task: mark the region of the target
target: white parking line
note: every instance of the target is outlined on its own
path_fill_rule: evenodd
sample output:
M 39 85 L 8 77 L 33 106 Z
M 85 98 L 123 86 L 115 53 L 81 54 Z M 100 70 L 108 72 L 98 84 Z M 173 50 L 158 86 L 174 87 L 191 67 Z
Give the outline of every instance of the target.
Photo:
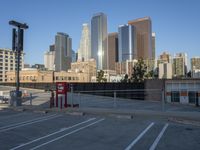
M 0 133 L 3 132 L 13 129 L 21 127 L 32 124 L 39 122 L 45 121 L 48 120 L 62 116 L 63 115 L 53 115 L 53 116 L 42 118 L 44 119 L 39 119 L 35 121 L 28 121 L 27 123 L 23 122 L 25 123 L 17 123 L 20 125 L 15 124 L 15 126 L 11 125 L 10 126 L 12 127 L 6 126 L 1 128 L 4 128 L 0 130 Z
M 125 148 L 125 150 L 129 150 L 140 140 L 143 136 L 154 124 L 154 122 L 152 122 L 143 132 L 139 135 L 138 136 L 134 141 Z
M 9 150 L 14 150 L 25 146 L 30 144 L 41 140 L 51 136 L 65 131 L 78 126 L 85 123 L 89 122 L 96 119 L 97 118 L 91 118 L 87 120 L 74 125 L 69 127 L 60 129 L 60 130 L 47 135 L 36 139 L 32 141 L 25 143 L 11 149 Z
M 2 129 L 8 128 L 14 126 L 15 126 L 26 123 L 31 122 L 37 120 L 43 119 L 49 117 L 57 115 L 55 114 L 51 115 L 50 115 L 37 118 L 30 120 L 17 123 L 8 125 L 6 126 L 0 127 L 0 131 Z
M 155 150 L 155 149 L 157 145 L 164 133 L 168 126 L 168 124 L 165 124 L 165 125 L 161 131 L 156 139 L 152 145 L 149 150 Z
M 19 114 L 14 114 L 7 116 L 9 115 L 5 116 L 1 116 L 0 119 L 0 120 L 5 119 L 6 119 L 18 116 L 25 115 L 25 113 L 17 113 Z M 4 111 L 7 112 L 9 111 Z
M 101 119 L 99 120 L 87 125 L 74 130 L 68 133 L 53 139 L 49 141 L 35 147 L 31 148 L 31 150 L 34 150 L 46 145 L 58 140 L 59 140 L 67 136 L 77 132 L 91 126 L 100 122 L 104 120 L 105 119 Z

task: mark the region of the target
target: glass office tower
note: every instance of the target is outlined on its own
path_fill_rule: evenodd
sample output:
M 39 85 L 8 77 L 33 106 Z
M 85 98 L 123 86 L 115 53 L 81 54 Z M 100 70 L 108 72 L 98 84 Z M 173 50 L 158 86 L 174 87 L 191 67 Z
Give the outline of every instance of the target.
M 96 61 L 98 71 L 99 70 L 103 69 L 103 70 L 108 68 L 108 61 L 107 40 L 107 16 L 103 13 L 98 13 L 94 15 L 93 16 L 91 20 L 91 57 L 95 59 Z
M 137 41 L 137 55 L 138 59 L 141 58 L 145 59 L 145 60 L 154 58 L 153 57 L 152 54 L 152 27 L 151 18 L 149 17 L 146 17 L 137 19 L 133 20 L 127 22 L 129 23 L 127 24 L 135 26 L 137 33 L 136 31 Z
M 83 26 L 81 38 L 79 47 L 78 52 L 78 60 L 81 61 L 79 60 L 84 61 L 88 61 L 91 57 L 91 50 L 90 43 L 91 45 L 90 36 L 90 28 L 88 24 L 86 23 L 84 23 Z
M 121 25 L 120 27 L 119 25 L 118 32 L 118 43 L 119 47 L 118 52 L 118 61 L 121 62 L 128 60 L 132 60 L 136 58 L 137 58 L 136 43 L 136 34 L 135 27 L 131 25 Z
M 70 69 L 71 65 L 72 57 L 71 58 L 72 44 L 72 39 L 67 34 L 58 32 L 56 36 L 55 37 L 55 71 L 68 71 L 66 70 Z

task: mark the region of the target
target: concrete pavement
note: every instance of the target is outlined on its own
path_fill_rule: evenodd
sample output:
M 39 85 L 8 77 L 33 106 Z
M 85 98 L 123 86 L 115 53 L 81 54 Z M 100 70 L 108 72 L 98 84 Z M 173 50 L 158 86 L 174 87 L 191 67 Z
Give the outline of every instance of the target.
M 191 150 L 189 149 L 200 150 L 200 145 L 199 141 L 200 135 L 200 127 L 191 125 L 186 125 L 172 122 L 165 119 L 155 118 L 148 118 L 136 116 L 132 119 L 116 118 L 105 116 L 88 115 L 84 116 L 74 116 L 63 113 L 51 113 L 45 114 L 29 112 L 18 112 L 7 110 L 7 113 L 0 111 L 0 149 L 5 150 L 10 149 L 14 150 L 37 149 L 53 150 L 54 149 L 70 149 L 94 150 L 92 149 L 101 150 L 103 149 L 108 150 L 126 150 L 133 149 L 144 150 L 148 149 L 152 150 L 156 149 L 163 150 L 176 149 Z

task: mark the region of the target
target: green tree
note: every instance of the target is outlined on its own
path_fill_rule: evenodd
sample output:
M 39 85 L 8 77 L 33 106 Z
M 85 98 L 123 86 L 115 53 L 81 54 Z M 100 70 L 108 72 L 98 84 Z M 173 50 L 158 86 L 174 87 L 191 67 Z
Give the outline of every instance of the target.
M 102 82 L 106 82 L 107 80 L 104 76 L 104 72 L 105 71 L 101 70 L 97 72 L 97 82 L 100 82 L 98 83 Z
M 187 77 L 190 78 L 192 77 L 192 72 L 190 70 L 187 74 Z
M 145 76 L 147 79 L 151 79 L 154 78 L 154 71 L 152 70 L 148 72 Z
M 133 72 L 131 78 L 131 82 L 139 82 L 139 83 L 144 81 L 147 71 L 147 67 L 144 62 L 143 59 L 139 59 L 137 63 L 135 64 L 133 68 Z
M 120 81 L 123 83 L 127 83 L 130 82 L 129 77 L 128 79 L 128 74 L 125 74 L 124 78 Z

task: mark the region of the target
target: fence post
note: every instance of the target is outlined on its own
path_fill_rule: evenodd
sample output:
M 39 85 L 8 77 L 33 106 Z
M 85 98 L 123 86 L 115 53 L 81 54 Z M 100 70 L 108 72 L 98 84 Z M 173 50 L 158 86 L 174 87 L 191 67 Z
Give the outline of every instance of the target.
M 60 98 L 60 109 L 62 109 L 62 95 Z
M 114 91 L 114 108 L 116 108 L 117 107 L 116 102 L 116 91 Z
M 79 91 L 78 95 L 79 103 L 79 107 L 81 107 L 81 96 Z
M 71 83 L 71 107 L 73 107 L 73 85 Z
M 165 103 L 164 94 L 164 90 L 162 88 L 162 111 L 165 111 Z

